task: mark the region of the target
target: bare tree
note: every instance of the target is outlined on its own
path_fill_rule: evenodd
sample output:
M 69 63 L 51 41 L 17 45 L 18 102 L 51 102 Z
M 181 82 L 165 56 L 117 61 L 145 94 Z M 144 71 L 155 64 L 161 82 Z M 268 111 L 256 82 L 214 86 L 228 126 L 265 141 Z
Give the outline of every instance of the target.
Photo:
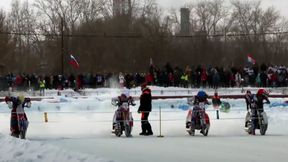
M 34 55 L 38 52 L 35 50 L 39 49 L 37 43 L 39 43 L 39 39 L 36 33 L 36 24 L 37 24 L 35 15 L 28 2 L 29 1 L 26 1 L 22 3 L 21 4 L 19 0 L 13 0 L 12 3 L 11 12 L 9 12 L 8 17 L 9 29 L 10 27 L 11 32 L 15 33 L 12 38 L 13 38 L 13 42 L 15 43 L 16 47 L 14 50 L 14 55 L 16 63 L 20 66 L 23 71 L 28 71 L 32 69 L 34 69 L 28 63 L 32 59 L 37 58 L 37 55 Z
M 160 9 L 155 0 L 129 0 L 121 1 L 121 11 L 117 12 L 112 0 L 35 0 L 33 6 L 29 5 L 28 0 L 21 4 L 19 0 L 13 0 L 11 11 L 7 15 L 4 11 L 0 12 L 0 32 L 13 32 L 9 35 L 0 36 L 0 55 L 7 60 L 16 62 L 18 70 L 37 72 L 38 65 L 55 65 L 46 67 L 45 72 L 60 73 L 61 59 L 65 56 L 63 63 L 68 61 L 68 54 L 73 54 L 80 63 L 80 70 L 76 71 L 66 65 L 65 73 L 109 71 L 142 71 L 148 67 L 150 58 L 157 64 L 164 64 L 168 62 L 181 65 L 194 64 L 230 65 L 234 63 L 243 64 L 247 53 L 252 52 L 258 61 L 271 61 L 280 62 L 278 58 L 285 60 L 287 51 L 287 35 L 274 33 L 288 31 L 287 19 L 281 19 L 278 11 L 274 7 L 263 8 L 260 1 L 250 1 L 232 0 L 230 7 L 222 0 L 200 0 L 186 5 L 191 11 L 190 19 L 191 29 L 189 35 L 178 35 L 180 27 L 179 18 L 179 9 L 171 10 L 168 15 Z M 134 68 L 130 69 L 131 63 Z M 37 67 L 32 70 L 32 66 Z M 29 64 L 32 60 L 33 64 Z
M 13 44 L 10 40 L 10 35 L 4 34 L 8 32 L 9 32 L 9 28 L 7 22 L 7 18 L 6 13 L 2 10 L 0 10 L 0 34 L 1 32 L 0 41 L 0 55 L 1 59 L 0 64 L 0 73 L 4 73 L 8 68 L 9 70 L 9 64 L 7 63 L 11 61 L 11 57 L 10 52 L 11 54 L 11 49 L 13 49 Z
M 196 20 L 193 20 L 198 22 L 197 25 L 198 31 L 204 32 L 209 35 L 212 34 L 216 34 L 217 30 L 217 26 L 227 15 L 227 11 L 224 5 L 224 1 L 222 0 L 202 0 L 204 1 L 199 1 L 195 4 L 189 5 L 193 7 L 191 8 L 192 12 L 192 18 Z
M 242 48 L 244 51 L 251 52 L 255 53 L 260 61 L 268 62 L 271 51 L 268 47 L 270 43 L 266 41 L 272 36 L 266 33 L 277 30 L 276 27 L 280 17 L 278 12 L 272 7 L 270 7 L 265 10 L 261 7 L 261 1 L 251 1 L 253 2 L 235 0 L 231 2 L 234 8 L 233 15 L 234 22 L 233 23 L 233 28 L 235 32 L 247 35 L 247 36 L 241 38 L 238 43 L 242 44 Z

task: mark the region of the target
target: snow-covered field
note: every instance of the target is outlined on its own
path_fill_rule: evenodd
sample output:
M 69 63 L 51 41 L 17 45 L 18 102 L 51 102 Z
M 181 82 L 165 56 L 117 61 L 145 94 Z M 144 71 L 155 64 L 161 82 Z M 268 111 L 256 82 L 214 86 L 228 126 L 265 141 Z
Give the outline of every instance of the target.
M 141 130 L 140 123 L 140 115 L 136 112 L 140 101 L 136 101 L 136 106 L 132 108 L 134 120 L 133 138 L 117 137 L 111 133 L 112 121 L 113 114 L 116 108 L 111 105 L 111 98 L 119 95 L 120 91 L 116 89 L 101 89 L 99 90 L 85 90 L 84 97 L 69 90 L 62 92 L 62 96 L 55 96 L 57 92 L 51 91 L 47 92 L 47 95 L 53 98 L 47 98 L 40 101 L 33 101 L 31 108 L 26 110 L 30 122 L 27 135 L 27 140 L 21 140 L 10 137 L 9 134 L 10 111 L 5 103 L 0 103 L 0 161 L 19 161 L 36 162 L 40 161 L 47 162 L 53 161 L 58 162 L 74 161 L 79 162 L 93 161 L 97 162 L 101 161 L 130 162 L 173 162 L 177 161 L 181 162 L 192 161 L 200 162 L 209 161 L 217 162 L 230 161 L 240 162 L 245 161 L 261 162 L 280 161 L 287 161 L 288 157 L 286 151 L 288 144 L 288 107 L 282 106 L 264 107 L 269 118 L 269 126 L 266 136 L 255 135 L 257 136 L 249 136 L 244 130 L 244 119 L 246 112 L 245 101 L 242 99 L 224 99 L 231 104 L 231 111 L 228 113 L 220 112 L 220 120 L 217 120 L 215 111 L 212 106 L 208 106 L 207 111 L 211 119 L 211 126 L 208 137 L 204 137 L 198 133 L 195 137 L 190 136 L 186 133 L 185 128 L 186 111 L 187 105 L 187 99 L 179 99 L 153 100 L 153 111 L 149 118 L 155 135 L 147 137 L 138 135 Z M 152 95 L 176 95 L 195 94 L 197 90 L 188 90 L 176 88 L 166 88 L 152 87 Z M 218 94 L 240 94 L 242 89 L 220 89 Z M 140 96 L 139 88 L 131 90 L 130 94 L 134 96 Z M 272 103 L 282 103 L 288 99 L 270 99 Z M 44 112 L 48 112 L 48 123 L 44 123 Z M 161 108 L 161 126 L 160 124 L 159 111 Z M 157 137 L 160 133 L 160 125 L 161 127 L 161 133 L 164 137 Z M 280 94 L 282 89 L 273 91 Z M 207 90 L 209 94 L 213 94 L 213 90 Z

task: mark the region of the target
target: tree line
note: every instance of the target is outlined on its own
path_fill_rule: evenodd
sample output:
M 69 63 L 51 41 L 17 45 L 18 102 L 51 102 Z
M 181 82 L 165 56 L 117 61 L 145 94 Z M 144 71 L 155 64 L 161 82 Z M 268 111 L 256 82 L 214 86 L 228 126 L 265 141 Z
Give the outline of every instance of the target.
M 153 0 L 127 0 L 122 11 L 116 12 L 112 0 L 34 0 L 31 5 L 28 1 L 12 0 L 10 11 L 0 10 L 0 73 L 4 74 L 9 72 L 18 73 L 59 74 L 109 72 L 144 72 L 148 70 L 150 61 L 159 66 L 164 66 L 168 62 L 178 66 L 188 66 L 208 65 L 228 67 L 245 65 L 247 54 L 251 54 L 259 64 L 262 63 L 286 65 L 288 22 L 286 18 L 280 15 L 279 11 L 273 7 L 263 7 L 260 1 L 252 1 L 232 0 L 228 3 L 223 0 L 206 0 L 192 1 L 182 6 L 190 9 L 189 33 L 180 34 L 181 21 L 179 8 L 164 10 Z M 80 69 L 73 69 L 68 63 L 70 53 L 76 58 L 80 65 Z

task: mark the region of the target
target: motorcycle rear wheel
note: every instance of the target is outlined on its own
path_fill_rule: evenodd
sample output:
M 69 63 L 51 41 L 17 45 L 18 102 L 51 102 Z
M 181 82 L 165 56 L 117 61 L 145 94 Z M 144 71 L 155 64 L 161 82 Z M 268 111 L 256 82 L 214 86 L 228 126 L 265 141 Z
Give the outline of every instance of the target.
M 203 129 L 202 130 L 202 134 L 205 136 L 207 136 L 209 131 L 210 125 L 211 124 L 206 124 L 205 128 Z
M 118 138 L 119 137 L 122 135 L 122 130 L 120 122 L 119 124 L 118 122 L 115 126 L 115 134 Z
M 191 124 L 190 129 L 189 133 L 188 131 L 189 135 L 194 136 L 195 136 L 195 126 L 194 128 L 193 124 Z

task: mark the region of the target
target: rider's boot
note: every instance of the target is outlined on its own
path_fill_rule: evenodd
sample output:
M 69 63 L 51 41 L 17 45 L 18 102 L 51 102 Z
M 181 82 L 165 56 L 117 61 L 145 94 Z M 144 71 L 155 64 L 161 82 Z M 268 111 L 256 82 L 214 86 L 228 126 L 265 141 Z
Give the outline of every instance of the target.
M 153 135 L 153 134 L 152 130 L 151 130 L 147 132 L 146 135 L 147 136 Z
M 248 133 L 251 135 L 255 135 L 255 129 L 250 132 Z
M 12 137 L 19 138 L 19 134 L 12 132 L 11 135 Z
M 146 135 L 147 133 L 146 134 L 147 130 L 147 127 L 146 122 L 141 122 L 141 126 L 142 132 L 138 134 L 141 135 Z

